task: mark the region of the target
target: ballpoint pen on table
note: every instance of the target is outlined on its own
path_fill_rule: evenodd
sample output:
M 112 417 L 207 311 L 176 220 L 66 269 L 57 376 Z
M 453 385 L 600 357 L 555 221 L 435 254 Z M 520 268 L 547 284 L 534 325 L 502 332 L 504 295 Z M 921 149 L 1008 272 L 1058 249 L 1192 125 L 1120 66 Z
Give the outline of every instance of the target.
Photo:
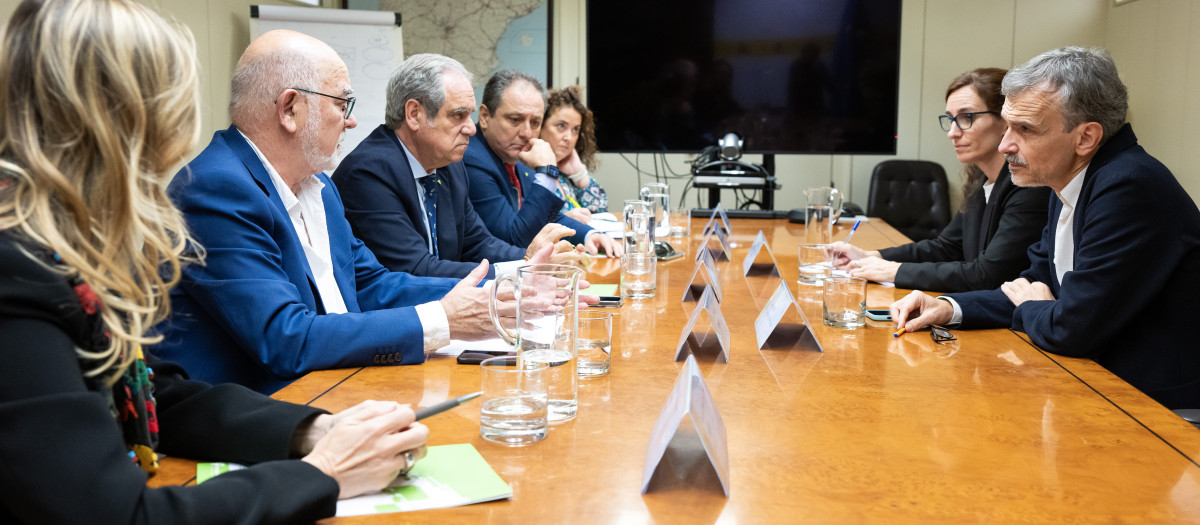
M 464 403 L 481 395 L 483 392 L 476 392 L 474 393 L 465 395 L 445 401 L 417 411 L 416 414 L 416 420 L 421 420 L 459 406 Z
M 857 219 L 853 226 L 851 230 L 848 234 L 846 238 L 843 242 L 844 244 L 848 244 L 862 221 L 861 219 Z M 831 260 L 835 261 L 838 255 L 835 251 Z

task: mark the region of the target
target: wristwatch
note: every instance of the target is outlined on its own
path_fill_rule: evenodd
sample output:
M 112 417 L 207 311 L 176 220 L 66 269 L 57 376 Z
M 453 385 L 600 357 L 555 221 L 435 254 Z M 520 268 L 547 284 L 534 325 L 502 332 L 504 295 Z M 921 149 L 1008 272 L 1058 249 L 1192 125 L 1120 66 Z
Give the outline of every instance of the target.
M 559 170 L 556 166 L 552 165 L 543 165 L 535 168 L 535 172 L 548 175 L 553 178 L 557 179 L 559 174 Z

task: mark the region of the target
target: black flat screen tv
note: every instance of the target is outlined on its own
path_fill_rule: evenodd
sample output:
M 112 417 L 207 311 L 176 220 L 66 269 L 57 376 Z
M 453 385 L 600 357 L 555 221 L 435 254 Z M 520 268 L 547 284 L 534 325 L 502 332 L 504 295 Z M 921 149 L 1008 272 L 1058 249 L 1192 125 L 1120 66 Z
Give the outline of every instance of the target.
M 901 0 L 652 0 L 633 2 L 587 1 L 587 100 L 595 115 L 598 149 L 607 152 L 699 152 L 731 131 L 744 138 L 744 151 L 752 153 L 853 154 L 892 154 L 896 153 Z

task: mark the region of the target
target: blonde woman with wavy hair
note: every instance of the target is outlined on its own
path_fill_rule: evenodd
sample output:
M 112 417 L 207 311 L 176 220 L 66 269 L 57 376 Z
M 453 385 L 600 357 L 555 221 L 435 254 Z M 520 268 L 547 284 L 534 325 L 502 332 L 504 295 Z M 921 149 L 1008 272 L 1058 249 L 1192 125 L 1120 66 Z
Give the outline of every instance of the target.
M 198 138 L 198 75 L 192 38 L 185 27 L 168 23 L 146 7 L 127 0 L 50 0 L 22 2 L 12 14 L 3 33 L 0 74 L 0 335 L 0 415 L 6 428 L 0 451 L 0 522 L 178 522 L 248 523 L 310 521 L 334 514 L 336 499 L 382 488 L 417 459 L 409 450 L 421 447 L 428 435 L 406 406 L 368 401 L 338 414 L 274 401 L 239 386 L 191 383 L 179 368 L 142 353 L 142 346 L 158 340 L 150 328 L 168 317 L 170 288 L 180 280 L 183 248 L 193 244 L 181 215 L 164 193 L 169 173 L 191 150 Z M 253 463 L 280 459 L 213 479 L 203 487 L 148 489 L 145 480 L 158 469 L 157 449 L 175 455 Z

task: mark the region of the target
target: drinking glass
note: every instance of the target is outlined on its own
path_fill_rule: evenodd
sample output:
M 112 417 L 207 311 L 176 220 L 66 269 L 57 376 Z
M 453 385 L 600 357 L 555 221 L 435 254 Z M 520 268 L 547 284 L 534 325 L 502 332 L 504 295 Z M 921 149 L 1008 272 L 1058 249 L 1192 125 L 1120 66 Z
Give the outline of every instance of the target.
M 640 200 L 647 201 L 650 194 L 669 194 L 669 186 L 665 183 L 654 182 L 643 185 L 639 192 Z
M 652 207 L 652 211 L 655 221 L 655 238 L 666 238 L 670 233 L 670 198 L 668 194 L 664 193 L 652 193 L 645 196 L 644 200 L 651 203 Z
M 851 277 L 832 277 L 824 281 L 823 296 L 823 320 L 826 325 L 844 328 L 858 328 L 865 325 L 866 296 L 866 279 Z
M 805 193 L 807 201 L 805 230 L 806 234 L 806 244 L 828 244 L 832 242 L 832 230 L 833 224 L 839 218 L 843 200 L 843 196 L 837 189 L 829 187 L 817 187 L 807 189 Z
M 654 229 L 655 220 L 652 213 L 652 205 L 647 201 L 625 200 L 624 217 L 626 225 L 625 238 L 625 251 L 621 260 L 621 293 L 623 297 L 637 298 L 654 297 L 656 289 L 657 261 L 654 244 L 655 234 Z
M 583 271 L 573 266 L 551 264 L 523 265 L 514 273 L 496 279 L 489 307 L 494 326 L 500 337 L 517 348 L 518 354 L 525 363 L 541 362 L 547 364 L 546 380 L 548 388 L 549 422 L 556 423 L 573 419 L 577 413 L 576 342 L 578 323 L 577 318 L 578 310 L 577 303 L 578 283 Z M 517 304 L 517 330 L 514 334 L 501 324 L 497 311 L 497 291 L 505 280 L 512 283 Z
M 691 221 L 689 209 L 685 207 L 678 207 L 671 209 L 669 219 L 669 233 L 670 237 L 679 238 L 684 238 L 689 236 L 690 232 L 690 223 Z
M 824 280 L 832 276 L 832 261 L 827 252 L 825 244 L 804 244 L 799 247 L 799 283 L 803 285 L 816 286 L 821 286 Z
M 611 362 L 612 314 L 607 312 L 585 311 L 579 313 L 579 335 L 577 340 L 578 358 L 577 370 L 579 375 L 583 377 L 601 376 L 609 373 Z
M 487 359 L 480 363 L 481 376 L 480 435 L 487 440 L 509 446 L 522 446 L 544 439 L 548 432 L 548 391 L 547 378 L 549 367 L 546 363 L 525 361 L 520 357 L 506 356 Z

